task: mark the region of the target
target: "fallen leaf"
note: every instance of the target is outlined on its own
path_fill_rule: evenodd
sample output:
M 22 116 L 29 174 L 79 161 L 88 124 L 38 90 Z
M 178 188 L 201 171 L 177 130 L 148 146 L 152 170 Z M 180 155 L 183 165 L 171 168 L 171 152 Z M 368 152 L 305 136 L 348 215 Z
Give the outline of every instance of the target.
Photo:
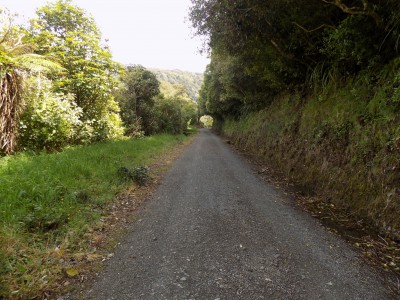
M 66 274 L 70 277 L 74 277 L 78 275 L 79 273 L 79 271 L 75 269 L 68 269 L 67 271 L 66 269 Z

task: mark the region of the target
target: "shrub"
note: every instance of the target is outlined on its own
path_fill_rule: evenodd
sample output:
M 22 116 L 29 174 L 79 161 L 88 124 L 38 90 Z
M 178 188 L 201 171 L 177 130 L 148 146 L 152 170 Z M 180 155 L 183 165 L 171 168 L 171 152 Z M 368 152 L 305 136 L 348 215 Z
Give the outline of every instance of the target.
M 147 184 L 150 178 L 148 174 L 148 167 L 144 166 L 139 166 L 128 169 L 127 167 L 121 167 L 118 169 L 118 173 L 121 178 L 125 180 L 131 180 L 135 182 L 141 186 L 143 186 Z
M 75 104 L 71 95 L 56 94 L 51 91 L 51 82 L 42 78 L 37 78 L 37 83 L 33 77 L 28 83 L 28 87 L 25 94 L 26 107 L 21 117 L 19 127 L 19 148 L 22 150 L 42 150 L 40 149 L 53 150 L 60 149 L 69 144 L 74 143 L 82 126 L 80 119 L 83 110 Z

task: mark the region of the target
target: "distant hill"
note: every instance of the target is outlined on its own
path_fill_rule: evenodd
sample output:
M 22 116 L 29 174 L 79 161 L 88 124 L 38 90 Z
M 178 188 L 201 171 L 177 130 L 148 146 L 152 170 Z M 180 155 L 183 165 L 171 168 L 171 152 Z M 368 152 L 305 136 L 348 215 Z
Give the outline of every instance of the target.
M 152 69 L 148 69 L 156 75 L 158 80 L 167 82 L 171 84 L 182 84 L 187 90 L 189 95 L 193 100 L 197 101 L 198 97 L 198 93 L 203 81 L 203 74 L 184 71 L 178 70 L 168 70 Z

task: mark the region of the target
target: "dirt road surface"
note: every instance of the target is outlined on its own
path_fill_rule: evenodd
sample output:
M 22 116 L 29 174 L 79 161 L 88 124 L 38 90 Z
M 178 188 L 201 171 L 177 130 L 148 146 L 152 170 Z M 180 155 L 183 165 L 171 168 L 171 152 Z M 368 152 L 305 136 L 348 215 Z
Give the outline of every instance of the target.
M 138 211 L 137 220 L 116 250 L 115 256 L 110 260 L 91 288 L 85 292 L 84 299 L 214 299 L 387 299 L 391 298 L 380 275 L 368 267 L 358 255 L 341 239 L 325 230 L 318 222 L 293 204 L 284 194 L 269 186 L 254 174 L 249 165 L 210 131 L 202 129 L 196 139 L 166 175 L 163 181 L 151 199 Z

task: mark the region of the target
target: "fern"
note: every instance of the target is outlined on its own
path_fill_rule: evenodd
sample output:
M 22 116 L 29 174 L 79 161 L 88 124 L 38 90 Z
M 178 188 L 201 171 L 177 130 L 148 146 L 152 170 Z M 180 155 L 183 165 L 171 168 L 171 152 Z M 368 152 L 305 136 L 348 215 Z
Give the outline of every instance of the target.
M 0 21 L 8 20 L 9 26 L 4 28 L 0 28 L 0 64 L 1 68 L 0 75 L 0 151 L 9 154 L 15 151 L 19 116 L 22 109 L 22 102 L 21 93 L 23 84 L 24 74 L 31 73 L 41 73 L 60 72 L 64 70 L 58 63 L 50 60 L 44 56 L 33 53 L 35 47 L 31 44 L 22 42 L 23 35 L 18 27 L 12 27 L 12 16 L 6 11 L 0 8 Z M 1 22 L 5 24 L 8 22 Z
M 29 54 L 25 54 L 17 57 L 16 61 L 21 69 L 24 69 L 30 72 L 39 73 L 43 73 L 60 72 L 65 70 L 61 65 L 48 59 L 44 56 L 36 54 L 30 53 Z

